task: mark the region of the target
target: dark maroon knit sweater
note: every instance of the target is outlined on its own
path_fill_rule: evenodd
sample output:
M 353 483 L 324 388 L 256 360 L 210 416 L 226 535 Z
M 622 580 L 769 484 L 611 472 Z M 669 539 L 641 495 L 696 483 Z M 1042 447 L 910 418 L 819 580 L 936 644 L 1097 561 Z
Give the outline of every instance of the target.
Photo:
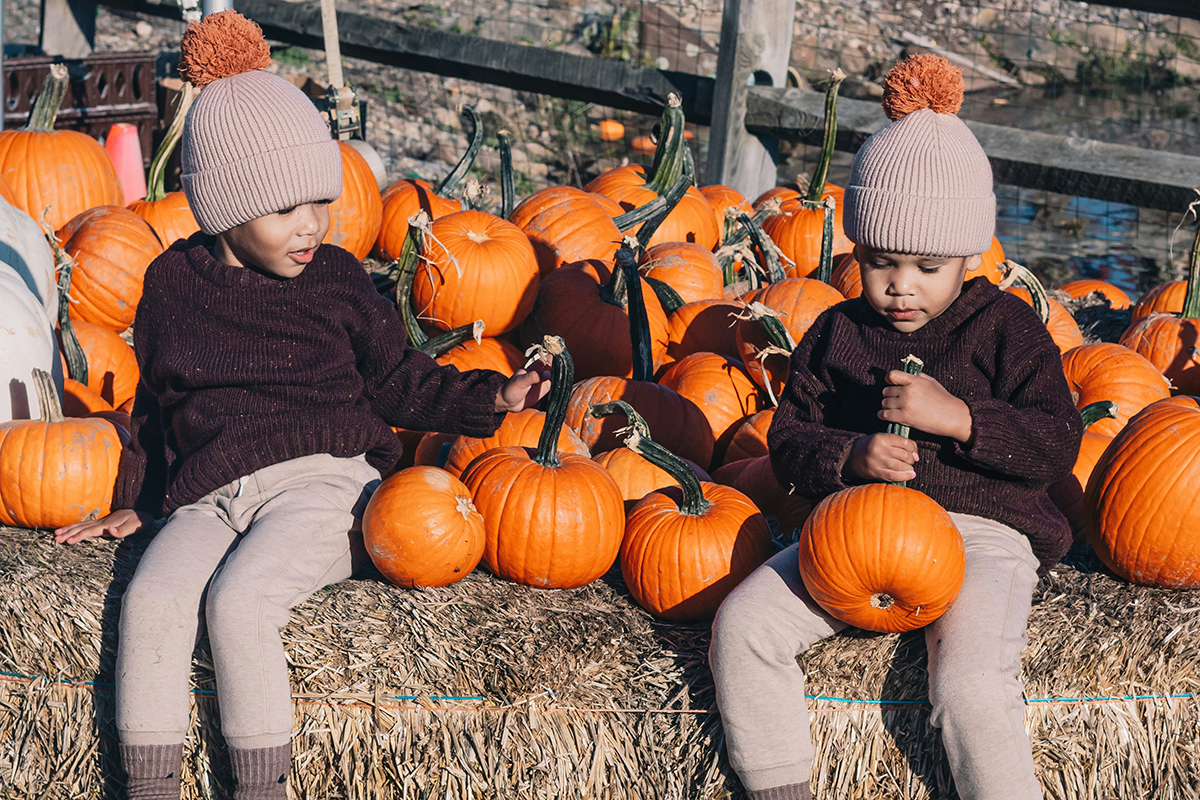
M 360 263 L 344 250 L 328 245 L 317 248 L 313 261 L 294 279 L 281 279 L 249 269 L 226 266 L 211 256 L 202 233 L 177 243 L 148 267 L 134 326 L 134 345 L 142 376 L 133 412 L 133 438 L 122 455 L 113 506 L 165 515 L 238 478 L 275 463 L 320 452 L 346 458 L 366 453 L 368 461 L 383 472 L 393 467 L 402 449 L 389 425 L 483 437 L 493 434 L 505 416 L 494 409 L 496 393 L 506 378 L 498 373 L 481 370 L 461 373 L 409 347 L 395 308 L 379 295 Z
M 911 353 L 924 361 L 924 372 L 969 406 L 974 435 L 969 445 L 911 430 L 920 455 L 910 487 L 922 491 L 948 511 L 982 516 L 1008 525 L 1026 534 L 1044 573 L 1064 555 L 1072 542 L 1068 522 L 1047 496 L 1046 486 L 1070 472 L 1078 454 L 1083 428 L 1064 377 L 1059 350 L 1033 310 L 1021 300 L 979 277 L 965 284 L 961 294 L 944 313 L 913 333 L 898 332 L 862 298 L 846 301 L 821 314 L 791 355 L 790 376 L 768 435 L 772 464 L 781 483 L 814 500 L 848 487 L 841 470 L 853 441 L 862 435 L 886 431 L 886 423 L 878 418 L 887 371 L 902 368 L 902 359 Z

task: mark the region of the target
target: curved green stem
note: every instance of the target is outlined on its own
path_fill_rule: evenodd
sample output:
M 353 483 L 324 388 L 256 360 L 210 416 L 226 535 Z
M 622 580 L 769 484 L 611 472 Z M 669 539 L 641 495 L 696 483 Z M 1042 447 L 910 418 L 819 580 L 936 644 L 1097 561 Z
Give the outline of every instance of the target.
M 466 122 L 463 130 L 469 129 L 470 144 L 463 156 L 452 171 L 440 182 L 434 188 L 434 193 L 440 196 L 445 197 L 456 190 L 459 184 L 471 168 L 483 144 L 483 128 L 479 118 L 473 106 L 467 105 L 461 109 L 461 115 Z
M 659 137 L 651 170 L 647 178 L 646 187 L 660 195 L 666 193 L 676 182 L 684 171 L 683 151 L 687 148 L 684 134 L 685 124 L 680 95 L 671 93 L 661 118 Z
M 642 381 L 652 381 L 654 370 L 650 328 L 642 291 L 642 287 L 636 259 L 631 249 L 623 244 L 616 254 L 614 269 L 622 272 L 625 277 L 627 297 L 627 313 L 629 321 L 633 364 L 632 375 L 633 380 Z
M 1038 317 L 1045 324 L 1049 323 L 1050 313 L 1049 299 L 1045 289 L 1033 273 L 1022 265 L 1007 259 L 1004 264 L 1004 270 L 1006 274 L 1005 283 L 1014 282 L 1018 283 L 1028 291 L 1032 300 L 1032 305 Z
M 52 423 L 60 423 L 65 421 L 59 396 L 50 374 L 43 370 L 36 368 L 32 368 L 32 377 L 40 408 L 40 418 L 43 422 Z
M 1200 319 L 1200 226 L 1198 226 L 1191 253 L 1187 289 L 1181 314 L 1182 319 Z
M 44 132 L 52 131 L 69 85 L 69 78 L 66 64 L 52 64 L 48 75 L 44 81 L 32 108 L 27 124 L 23 129 L 27 131 Z
M 412 306 L 411 296 L 418 260 L 423 244 L 423 237 L 419 218 L 416 223 L 410 220 L 407 235 L 396 263 L 398 269 L 396 277 L 396 305 L 410 345 L 419 349 L 425 346 L 429 338 L 421 327 Z M 425 212 L 420 212 L 416 217 L 422 216 Z
M 54 255 L 58 279 L 57 291 L 59 296 L 58 318 L 61 348 L 67 367 L 68 377 L 86 385 L 90 379 L 86 354 L 82 348 L 75 333 L 69 312 L 70 302 L 70 291 L 75 261 L 62 247 L 47 220 L 43 214 L 42 228 Z
M 924 366 L 923 361 L 911 354 L 906 356 L 903 362 L 903 368 L 906 373 L 914 375 L 921 375 Z M 888 424 L 887 429 L 888 433 L 908 438 L 910 434 L 910 426 L 892 422 Z M 907 481 L 894 482 L 894 485 L 905 486 Z
M 515 186 L 511 146 L 510 140 L 507 132 L 502 131 L 497 134 L 499 146 L 501 185 L 501 208 L 500 217 L 506 220 L 511 216 L 515 206 Z
M 484 329 L 484 320 L 477 320 L 472 323 L 457 327 L 435 337 L 429 338 L 416 348 L 430 356 L 436 358 L 457 346 L 473 339 L 478 341 Z
M 1115 402 L 1109 401 L 1099 401 L 1089 404 L 1081 409 L 1080 412 L 1085 430 L 1095 423 L 1103 419 L 1109 418 L 1116 419 L 1120 410 Z
M 769 282 L 778 282 L 786 278 L 778 252 L 774 244 L 760 227 L 747 215 L 743 213 L 738 217 L 739 221 L 746 230 L 749 237 L 756 250 L 760 253 L 766 270 Z
M 838 89 L 846 77 L 840 68 L 833 72 L 825 94 L 825 113 L 824 132 L 820 154 L 813 175 L 810 180 L 806 199 L 811 202 L 819 202 L 824 192 L 837 133 L 837 121 L 836 114 Z
M 646 206 L 658 205 L 657 212 L 646 221 L 639 230 L 636 236 L 638 242 L 643 250 L 649 247 L 649 242 L 662 224 L 682 199 L 693 182 L 693 177 L 689 170 L 685 171 L 668 192 Z
M 676 290 L 667 283 L 659 279 L 647 275 L 642 277 L 654 292 L 665 312 L 669 315 L 686 303 Z
M 702 515 L 712 507 L 712 503 L 704 496 L 702 484 L 690 466 L 680 458 L 650 438 L 649 429 L 644 420 L 629 404 L 623 401 L 615 401 L 591 406 L 590 413 L 593 417 L 600 418 L 616 413 L 623 413 L 629 421 L 631 430 L 624 441 L 625 445 L 654 465 L 667 472 L 679 483 L 683 491 L 683 501 L 678 505 L 679 513 L 692 516 Z
M 165 180 L 168 162 L 181 137 L 188 110 L 198 93 L 191 83 L 184 82 L 172 123 L 167 130 L 151 164 L 148 175 L 148 191 L 145 199 L 149 202 L 156 202 L 166 197 Z
M 532 460 L 544 467 L 557 469 L 561 464 L 558 455 L 558 440 L 566 417 L 574 382 L 574 370 L 573 361 L 561 337 L 547 335 L 543 340 L 542 349 L 551 356 L 551 386 L 548 405 L 536 452 Z
M 823 214 L 822 242 L 816 279 L 827 284 L 831 283 L 833 267 L 832 263 L 833 229 L 836 206 L 836 200 L 831 196 L 822 201 L 814 203 L 808 200 L 802 201 L 802 207 L 810 209 L 821 210 Z
M 790 353 L 795 349 L 796 344 L 790 333 L 779 318 L 773 314 L 762 314 L 757 317 L 758 321 L 762 324 L 768 339 L 772 345 Z

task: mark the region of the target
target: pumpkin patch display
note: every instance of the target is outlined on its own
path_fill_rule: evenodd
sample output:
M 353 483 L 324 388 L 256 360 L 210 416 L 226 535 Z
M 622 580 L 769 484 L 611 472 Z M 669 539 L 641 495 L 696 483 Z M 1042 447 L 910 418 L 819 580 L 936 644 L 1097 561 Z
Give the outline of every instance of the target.
M 486 536 L 483 562 L 491 572 L 505 579 L 541 588 L 576 588 L 596 580 L 612 566 L 619 550 L 624 529 L 624 504 L 619 488 L 606 470 L 586 456 L 559 452 L 557 446 L 573 383 L 573 369 L 570 355 L 560 337 L 545 337 L 541 348 L 552 357 L 552 384 L 548 408 L 537 448 L 505 447 L 488 450 L 473 460 L 461 476 L 484 520 Z
M 1136 584 L 1171 589 L 1200 589 L 1200 511 L 1196 498 L 1200 496 L 1200 399 L 1189 396 L 1177 396 L 1151 404 L 1137 414 L 1111 441 L 1091 473 L 1084 501 L 1087 517 L 1088 539 L 1099 558 L 1118 575 Z
M 630 510 L 620 551 L 621 570 L 627 587 L 637 603 L 660 618 L 683 623 L 710 618 L 733 588 L 771 556 L 770 532 L 765 520 L 751 501 L 735 489 L 701 481 L 685 462 L 641 433 L 646 427 L 636 421 L 636 412 L 626 404 L 599 404 L 591 413 L 602 416 L 621 410 L 634 424 L 624 444 L 657 467 L 671 474 L 678 485 L 650 492 Z
M 30 377 L 37 394 L 40 419 L 0 423 L 0 524 L 30 528 L 55 528 L 90 519 L 102 518 L 109 513 L 123 443 L 122 433 L 111 420 L 100 418 L 67 418 L 63 416 L 57 388 L 47 372 L 35 369 Z
M 407 588 L 445 586 L 457 582 L 475 569 L 483 556 L 485 536 L 483 519 L 475 507 L 469 489 L 455 477 L 435 467 L 417 466 L 399 472 L 384 480 L 368 502 L 362 520 L 364 544 L 375 566 L 393 584 Z
M 671 388 L 681 396 L 694 402 L 708 420 L 715 443 L 713 458 L 718 463 L 724 460 L 725 453 L 737 429 L 747 418 L 761 410 L 764 403 L 755 384 L 747 373 L 741 362 L 730 357 L 712 353 L 695 353 L 674 364 L 661 378 L 660 384 Z

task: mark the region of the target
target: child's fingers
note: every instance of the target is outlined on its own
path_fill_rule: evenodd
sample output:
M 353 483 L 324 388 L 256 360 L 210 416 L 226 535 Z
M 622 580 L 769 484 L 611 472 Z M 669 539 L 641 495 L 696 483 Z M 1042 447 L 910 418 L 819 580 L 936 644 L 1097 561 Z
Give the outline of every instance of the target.
M 66 542 L 80 532 L 96 525 L 95 521 L 90 520 L 83 522 L 75 523 L 65 526 L 56 529 L 53 534 L 56 541 L 60 543 Z
M 906 372 L 901 370 L 890 370 L 885 377 L 885 381 L 894 386 L 905 386 L 913 384 L 918 380 L 918 376 Z
M 80 528 L 66 537 L 58 540 L 61 544 L 75 544 L 88 539 L 102 536 L 107 528 L 102 524 L 93 522 Z

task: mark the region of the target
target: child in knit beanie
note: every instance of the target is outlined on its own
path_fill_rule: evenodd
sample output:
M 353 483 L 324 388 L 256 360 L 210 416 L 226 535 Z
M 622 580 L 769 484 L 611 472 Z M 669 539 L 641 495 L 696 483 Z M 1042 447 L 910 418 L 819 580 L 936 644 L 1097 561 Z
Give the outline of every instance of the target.
M 269 49 L 258 26 L 230 10 L 190 25 L 181 46 L 181 74 L 201 90 L 186 118 L 182 143 L 183 185 L 201 232 L 175 244 L 148 267 L 133 331 L 141 377 L 133 412 L 132 440 L 122 455 L 111 515 L 56 530 L 58 542 L 129 536 L 167 517 L 143 555 L 122 600 L 116 668 L 116 720 L 129 800 L 179 799 L 183 744 L 189 725 L 189 673 L 201 618 L 205 621 L 211 648 L 224 738 L 228 744 L 237 800 L 287 797 L 293 703 L 280 631 L 294 606 L 322 587 L 347 578 L 366 561 L 358 522 L 369 490 L 399 460 L 400 446 L 391 426 L 485 437 L 495 433 L 506 413 L 533 405 L 550 387 L 540 373 L 521 370 L 511 378 L 486 370 L 459 372 L 410 347 L 395 309 L 378 294 L 360 262 L 341 248 L 321 243 L 330 226 L 328 204 L 342 193 L 340 150 L 312 103 L 293 84 L 267 72 Z
M 1067 521 L 1048 498 L 1046 486 L 1071 472 L 1083 428 L 1065 381 L 1058 348 L 1030 306 L 979 277 L 963 283 L 969 268 L 978 265 L 994 234 L 995 205 L 989 161 L 969 129 L 956 115 L 964 97 L 961 74 L 944 60 L 922 54 L 899 63 L 887 77 L 883 105 L 891 122 L 871 136 L 857 154 L 845 196 L 844 225 L 862 272 L 863 295 L 829 309 L 815 321 L 791 356 L 789 377 L 767 438 L 772 464 L 780 483 L 814 501 L 856 484 L 905 481 L 946 508 L 963 538 L 966 564 L 963 586 L 950 610 L 926 628 L 931 724 L 939 729 L 959 796 L 965 800 L 1031 800 L 1042 797 L 1022 716 L 1021 657 L 1035 584 L 1072 544 Z M 797 800 L 811 797 L 809 781 L 814 760 L 799 653 L 847 627 L 812 601 L 800 577 L 798 545 L 791 545 L 746 579 L 724 602 L 714 622 L 710 659 L 731 762 L 753 800 Z M 900 368 L 909 353 L 925 362 L 922 376 L 911 375 Z M 885 432 L 889 422 L 911 426 L 911 439 Z

